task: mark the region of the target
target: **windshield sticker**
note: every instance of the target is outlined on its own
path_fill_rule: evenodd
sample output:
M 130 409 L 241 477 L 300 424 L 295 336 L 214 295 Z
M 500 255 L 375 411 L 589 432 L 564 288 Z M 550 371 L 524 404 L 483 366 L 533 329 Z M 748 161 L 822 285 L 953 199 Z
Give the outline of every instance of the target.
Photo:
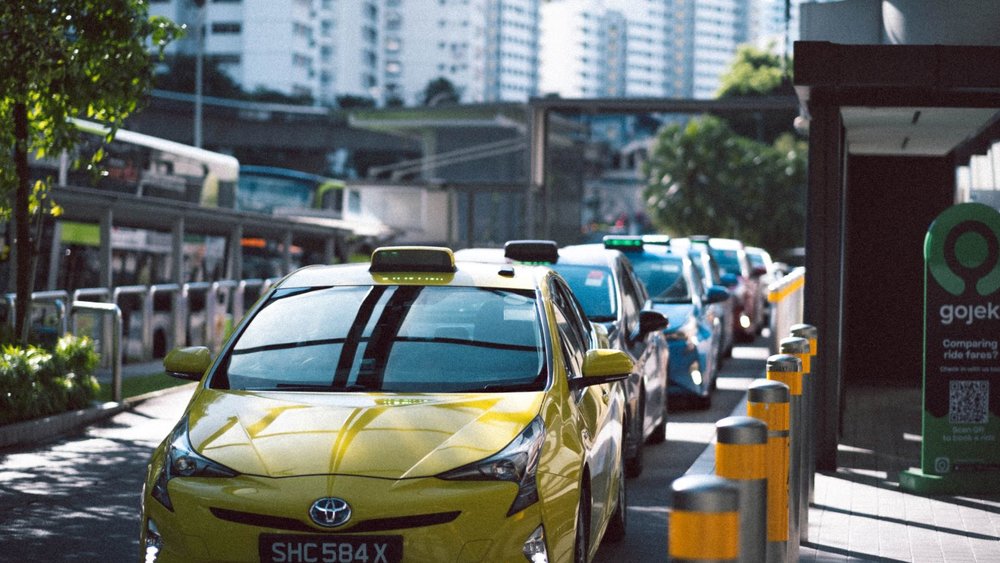
M 605 273 L 599 270 L 591 270 L 588 274 L 585 283 L 586 286 L 593 287 L 601 287 L 604 283 Z

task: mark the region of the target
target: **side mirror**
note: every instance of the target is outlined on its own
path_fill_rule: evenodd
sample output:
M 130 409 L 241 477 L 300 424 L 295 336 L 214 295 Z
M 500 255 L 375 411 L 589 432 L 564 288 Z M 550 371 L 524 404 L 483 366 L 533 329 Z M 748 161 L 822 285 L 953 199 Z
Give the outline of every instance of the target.
M 718 303 L 727 301 L 731 295 L 730 291 L 726 288 L 718 285 L 713 285 L 708 288 L 705 299 L 705 303 L 710 304 Z
M 652 332 L 664 330 L 668 327 L 669 323 L 668 319 L 662 314 L 658 312 L 649 310 L 640 311 L 639 328 L 639 336 L 643 336 Z
M 593 349 L 588 351 L 584 359 L 582 371 L 582 377 L 570 380 L 570 389 L 577 389 L 589 386 L 624 380 L 629 377 L 634 370 L 634 361 L 624 352 L 619 350 L 605 349 Z
M 199 381 L 212 364 L 212 358 L 209 349 L 203 346 L 176 348 L 171 350 L 163 360 L 164 369 L 171 376 L 186 380 Z
M 763 266 L 754 266 L 751 271 L 751 277 L 760 277 L 767 274 L 767 268 Z
M 732 288 L 738 285 L 739 279 L 737 275 L 732 273 L 727 273 L 722 275 L 720 280 L 722 284 L 728 288 Z

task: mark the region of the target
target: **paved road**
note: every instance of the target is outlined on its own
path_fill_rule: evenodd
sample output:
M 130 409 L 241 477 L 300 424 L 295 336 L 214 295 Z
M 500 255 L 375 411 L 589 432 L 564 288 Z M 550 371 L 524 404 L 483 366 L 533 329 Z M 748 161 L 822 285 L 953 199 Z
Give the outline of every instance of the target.
M 710 410 L 674 410 L 670 415 L 666 442 L 646 448 L 644 458 L 644 471 L 639 477 L 628 481 L 628 531 L 625 539 L 616 545 L 604 541 L 594 561 L 609 563 L 644 563 L 652 561 L 665 561 L 667 557 L 668 509 L 670 501 L 670 483 L 685 473 L 715 437 L 715 422 L 730 415 L 742 401 L 747 387 L 754 378 L 763 377 L 768 353 L 761 340 L 760 346 L 734 348 L 734 356 L 724 364 Z
M 180 391 L 147 401 L 79 435 L 29 449 L 0 454 L 0 561 L 135 561 L 138 557 L 138 498 L 149 453 L 170 430 L 182 412 L 189 391 Z M 729 415 L 742 398 L 748 381 L 763 375 L 766 349 L 761 346 L 736 348 L 732 359 L 725 364 L 711 410 L 672 412 L 668 428 L 668 441 L 646 449 L 644 474 L 629 481 L 629 530 L 626 539 L 618 544 L 604 544 L 600 550 L 596 561 L 617 563 L 664 560 L 667 553 L 667 508 L 669 501 L 669 483 L 682 475 L 713 438 L 715 421 Z

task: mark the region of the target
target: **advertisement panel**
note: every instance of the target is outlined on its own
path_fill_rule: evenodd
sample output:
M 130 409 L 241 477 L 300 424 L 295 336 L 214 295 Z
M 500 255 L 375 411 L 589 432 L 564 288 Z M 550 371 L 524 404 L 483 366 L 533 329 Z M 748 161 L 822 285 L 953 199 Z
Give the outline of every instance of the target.
M 933 221 L 925 238 L 924 350 L 922 448 L 920 470 L 912 469 L 901 474 L 901 485 L 925 493 L 1000 492 L 1000 212 L 981 203 L 963 203 L 948 208 Z

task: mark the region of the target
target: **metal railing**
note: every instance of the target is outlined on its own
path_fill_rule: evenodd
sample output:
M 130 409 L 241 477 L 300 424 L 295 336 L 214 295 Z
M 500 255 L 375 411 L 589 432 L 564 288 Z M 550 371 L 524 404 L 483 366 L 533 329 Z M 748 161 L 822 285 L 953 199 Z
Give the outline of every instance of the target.
M 790 328 L 794 325 L 803 322 L 804 304 L 805 268 L 799 267 L 794 269 L 788 274 L 768 286 L 767 299 L 771 306 L 770 323 L 770 334 L 769 349 L 771 354 L 778 353 L 781 338 L 788 335 Z
M 225 280 L 179 284 L 131 285 L 113 288 L 82 288 L 70 293 L 64 290 L 33 292 L 31 298 L 33 313 L 40 307 L 51 307 L 51 312 L 43 311 L 38 321 L 33 323 L 32 330 L 36 338 L 42 333 L 55 338 L 87 328 L 77 322 L 76 313 L 87 311 L 98 313 L 100 322 L 89 328 L 104 366 L 120 371 L 122 363 L 130 361 L 144 362 L 159 359 L 171 348 L 190 345 L 205 345 L 217 353 L 233 327 L 238 323 L 248 308 L 248 295 L 260 295 L 276 282 L 277 278 Z M 0 306 L 6 310 L 5 323 L 14 326 L 16 295 L 6 293 Z M 192 297 L 203 298 L 204 305 L 196 310 L 191 309 Z M 128 297 L 139 301 L 138 307 L 123 303 Z

